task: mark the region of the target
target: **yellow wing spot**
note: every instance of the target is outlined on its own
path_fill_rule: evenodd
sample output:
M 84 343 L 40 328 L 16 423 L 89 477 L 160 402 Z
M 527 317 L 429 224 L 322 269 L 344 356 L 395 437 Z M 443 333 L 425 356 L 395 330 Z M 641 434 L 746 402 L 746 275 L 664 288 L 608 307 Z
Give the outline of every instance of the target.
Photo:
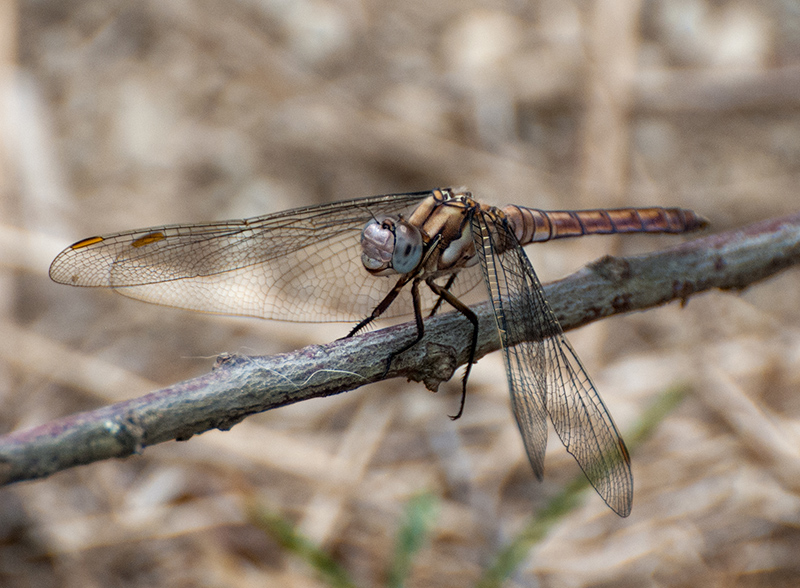
M 104 239 L 98 236 L 94 236 L 96 237 L 91 237 L 77 242 L 69 247 L 74 250 L 83 248 L 103 241 Z
M 133 241 L 131 245 L 136 248 L 141 247 L 164 240 L 166 238 L 163 232 L 154 232 L 143 236 Z

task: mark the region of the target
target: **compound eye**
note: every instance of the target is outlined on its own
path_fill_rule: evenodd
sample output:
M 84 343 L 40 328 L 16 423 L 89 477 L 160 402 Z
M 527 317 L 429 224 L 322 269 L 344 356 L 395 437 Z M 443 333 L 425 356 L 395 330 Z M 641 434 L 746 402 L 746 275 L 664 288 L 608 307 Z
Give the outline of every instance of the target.
M 423 240 L 420 230 L 406 222 L 401 220 L 395 227 L 395 243 L 392 258 L 392 266 L 395 271 L 400 274 L 406 274 L 415 270 L 420 263 L 422 258 L 423 248 Z
M 366 223 L 362 232 L 361 242 L 362 252 L 362 262 L 366 269 L 374 273 L 382 272 L 390 269 L 394 251 L 394 226 L 387 226 L 387 220 L 373 219 Z

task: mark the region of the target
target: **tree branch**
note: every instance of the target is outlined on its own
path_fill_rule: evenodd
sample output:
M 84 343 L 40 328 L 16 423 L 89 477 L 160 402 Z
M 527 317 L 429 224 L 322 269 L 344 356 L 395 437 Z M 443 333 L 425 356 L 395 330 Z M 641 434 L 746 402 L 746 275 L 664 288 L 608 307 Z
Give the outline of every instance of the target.
M 293 352 L 269 357 L 221 356 L 210 373 L 137 398 L 0 437 L 0 484 L 42 477 L 73 466 L 141 452 L 145 447 L 171 439 L 182 440 L 216 427 L 225 431 L 249 415 L 304 400 L 341 393 L 383 379 L 402 377 L 422 382 L 433 391 L 467 360 L 470 326 L 459 313 L 448 313 L 426 321 L 426 338 L 393 361 L 390 371 L 383 373 L 390 352 L 416 335 L 413 322 L 322 345 L 313 345 Z M 715 288 L 740 290 L 800 261 L 800 213 L 761 222 L 742 229 L 700 238 L 653 254 L 627 258 L 606 257 L 564 279 L 545 286 L 547 298 L 566 331 L 607 316 L 654 307 L 677 299 L 684 303 L 692 294 Z M 489 302 L 474 307 L 481 323 L 477 359 L 500 348 Z

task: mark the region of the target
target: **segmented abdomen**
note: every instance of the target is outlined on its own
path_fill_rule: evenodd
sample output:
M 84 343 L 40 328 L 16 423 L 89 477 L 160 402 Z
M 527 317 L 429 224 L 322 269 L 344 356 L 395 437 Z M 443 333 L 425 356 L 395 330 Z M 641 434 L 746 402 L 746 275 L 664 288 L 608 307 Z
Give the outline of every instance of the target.
M 569 211 L 545 211 L 512 205 L 503 208 L 503 212 L 514 229 L 516 235 L 521 244 L 594 234 L 635 233 L 681 233 L 693 231 L 705 227 L 708 223 L 707 219 L 688 209 L 674 208 L 631 208 Z

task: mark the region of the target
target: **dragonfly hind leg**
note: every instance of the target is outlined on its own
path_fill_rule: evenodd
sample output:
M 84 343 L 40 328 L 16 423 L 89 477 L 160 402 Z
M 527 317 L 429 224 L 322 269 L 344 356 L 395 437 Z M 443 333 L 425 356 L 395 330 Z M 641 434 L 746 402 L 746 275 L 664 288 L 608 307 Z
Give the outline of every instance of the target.
M 462 395 L 459 409 L 456 415 L 449 415 L 452 420 L 460 418 L 463 413 L 465 404 L 467 383 L 475 357 L 477 349 L 479 328 L 477 316 L 473 311 L 449 291 L 449 287 L 452 285 L 453 277 L 450 278 L 444 287 L 435 283 L 432 278 L 427 278 L 426 283 L 433 292 L 439 296 L 439 300 L 434 308 L 434 311 L 439 306 L 442 300 L 446 301 L 469 320 L 473 327 L 472 338 L 470 346 L 468 359 L 462 381 Z
M 467 383 L 477 350 L 478 338 L 478 319 L 474 312 L 449 291 L 456 276 L 451 276 L 444 286 L 435 283 L 433 278 L 426 278 L 426 285 L 439 297 L 429 316 L 433 316 L 441 305 L 445 301 L 469 320 L 473 327 L 468 359 L 462 382 L 462 394 L 458 412 L 454 415 L 450 415 L 451 419 L 456 420 L 462 416 L 465 404 Z M 424 336 L 424 321 L 422 316 L 419 289 L 420 278 L 415 278 L 412 282 L 411 290 L 416 326 L 416 336 L 410 341 L 389 354 L 383 376 L 387 374 L 395 358 L 411 348 L 422 340 Z M 409 280 L 405 278 L 401 278 L 394 287 L 376 307 L 370 315 L 358 323 L 348 334 L 345 338 L 352 337 L 365 328 L 386 311 Z

